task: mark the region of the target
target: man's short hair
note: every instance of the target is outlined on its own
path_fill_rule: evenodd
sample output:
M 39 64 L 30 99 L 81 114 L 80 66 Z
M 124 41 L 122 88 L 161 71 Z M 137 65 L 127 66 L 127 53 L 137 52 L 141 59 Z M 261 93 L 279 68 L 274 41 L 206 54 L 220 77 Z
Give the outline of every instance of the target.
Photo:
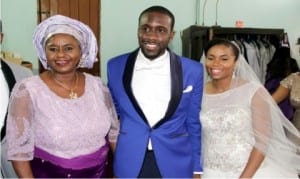
M 144 14 L 153 12 L 157 12 L 167 15 L 171 18 L 171 30 L 175 29 L 174 28 L 175 20 L 175 18 L 172 12 L 166 8 L 162 6 L 152 6 L 148 8 L 141 12 L 140 16 L 139 17 L 139 23 L 141 19 L 141 18 Z

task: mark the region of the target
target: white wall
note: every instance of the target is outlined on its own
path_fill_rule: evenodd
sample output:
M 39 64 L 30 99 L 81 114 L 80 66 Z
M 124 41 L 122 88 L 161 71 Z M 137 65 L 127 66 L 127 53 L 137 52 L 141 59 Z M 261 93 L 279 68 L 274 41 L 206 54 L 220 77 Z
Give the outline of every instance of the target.
M 2 5 L 1 6 L 1 17 L 3 25 L 2 26 L 4 35 L 2 47 L 2 50 L 7 51 L 11 51 L 19 55 L 26 60 L 31 61 L 34 67 L 34 72 L 38 71 L 38 59 L 35 53 L 32 41 L 33 32 L 37 22 L 37 0 L 0 0 Z
M 202 14 L 204 13 L 204 25 L 208 26 L 215 25 L 216 13 L 216 4 L 217 0 L 206 0 L 205 12 L 203 8 L 205 0 L 111 0 L 101 0 L 101 54 L 101 75 L 105 82 L 106 78 L 106 64 L 108 59 L 114 56 L 133 50 L 137 47 L 137 31 L 138 17 L 141 11 L 152 5 L 163 5 L 172 11 L 176 17 L 175 29 L 177 33 L 170 46 L 176 53 L 181 54 L 181 46 L 180 31 L 196 23 L 196 20 L 201 26 L 203 18 Z M 225 27 L 235 27 L 235 20 L 242 20 L 245 27 L 262 28 L 283 28 L 288 33 L 292 49 L 292 55 L 300 62 L 298 50 L 295 45 L 297 37 L 300 37 L 300 0 L 219 0 L 218 7 L 218 25 Z M 36 72 L 38 67 L 37 57 L 36 57 L 32 43 L 32 36 L 37 20 L 36 14 L 37 9 L 36 0 L 0 0 L 1 3 L 0 10 L 1 17 L 3 21 L 3 30 L 5 34 L 3 45 L 3 50 L 8 50 L 16 52 L 27 60 L 32 62 Z
M 34 71 L 37 72 L 38 70 L 38 63 L 33 46 L 32 41 L 33 32 L 37 22 L 37 7 L 36 0 L 0 0 L 1 6 L 2 32 L 3 30 L 4 35 L 2 47 L 2 50 L 8 51 L 12 51 L 26 60 L 31 61 L 34 66 Z

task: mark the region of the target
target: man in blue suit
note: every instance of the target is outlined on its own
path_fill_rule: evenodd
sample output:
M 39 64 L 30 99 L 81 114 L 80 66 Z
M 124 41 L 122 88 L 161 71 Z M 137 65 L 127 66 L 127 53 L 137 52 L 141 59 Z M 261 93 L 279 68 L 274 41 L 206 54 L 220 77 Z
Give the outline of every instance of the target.
M 160 6 L 152 6 L 143 11 L 139 17 L 138 37 L 139 43 L 139 48 L 132 52 L 118 56 L 110 60 L 107 67 L 108 85 L 114 100 L 120 121 L 120 131 L 114 155 L 114 173 L 116 177 L 125 178 L 129 177 L 150 178 L 162 177 L 165 178 L 186 178 L 199 177 L 202 171 L 201 158 L 201 127 L 199 118 L 200 106 L 202 100 L 203 84 L 203 68 L 201 64 L 197 62 L 177 55 L 168 48 L 168 44 L 173 38 L 175 32 L 173 30 L 175 21 L 174 16 L 168 9 Z

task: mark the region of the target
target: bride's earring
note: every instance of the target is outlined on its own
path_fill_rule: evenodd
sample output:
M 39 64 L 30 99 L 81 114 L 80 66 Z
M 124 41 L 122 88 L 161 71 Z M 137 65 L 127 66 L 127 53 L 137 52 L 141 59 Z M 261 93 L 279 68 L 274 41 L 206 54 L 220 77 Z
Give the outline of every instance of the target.
M 236 78 L 237 68 L 237 64 L 235 64 L 232 75 L 232 79 Z
M 232 79 L 234 79 L 236 76 L 236 70 L 234 68 L 232 75 Z

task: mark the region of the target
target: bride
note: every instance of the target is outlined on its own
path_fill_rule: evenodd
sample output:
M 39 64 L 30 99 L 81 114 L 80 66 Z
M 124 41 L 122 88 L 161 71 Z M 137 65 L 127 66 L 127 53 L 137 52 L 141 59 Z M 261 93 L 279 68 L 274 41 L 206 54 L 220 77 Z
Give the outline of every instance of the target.
M 300 144 L 287 138 L 286 135 L 288 133 L 299 139 L 300 135 L 299 131 L 286 119 L 272 98 L 262 85 L 241 54 L 239 54 L 239 49 L 234 43 L 224 39 L 216 39 L 209 42 L 205 50 L 205 65 L 207 72 L 207 81 L 205 87 L 203 96 L 202 109 L 200 115 L 202 126 L 203 149 L 202 153 L 203 159 L 203 174 L 201 178 L 211 177 L 218 178 L 298 178 L 297 174 L 300 170 L 300 155 L 295 152 L 300 149 Z

